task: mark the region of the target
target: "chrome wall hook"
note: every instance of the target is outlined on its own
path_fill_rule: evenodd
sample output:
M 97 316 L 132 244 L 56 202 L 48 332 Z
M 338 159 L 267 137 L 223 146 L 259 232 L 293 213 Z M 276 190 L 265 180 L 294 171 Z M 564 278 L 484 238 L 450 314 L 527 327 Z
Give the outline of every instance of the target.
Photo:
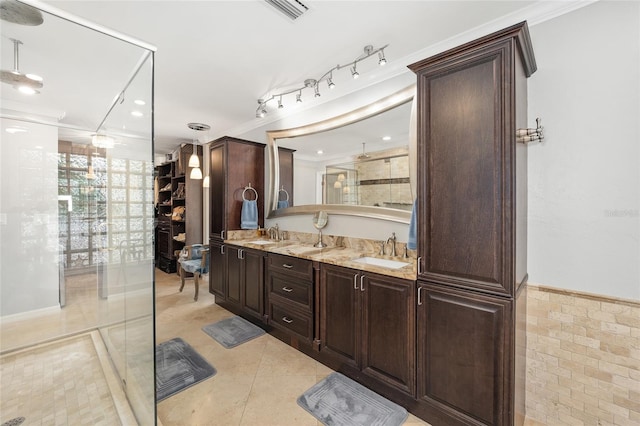
M 541 125 L 541 118 L 536 118 L 536 128 L 534 129 L 531 128 L 519 129 L 516 130 L 516 142 L 525 144 L 532 142 L 542 142 L 544 139 L 543 128 Z

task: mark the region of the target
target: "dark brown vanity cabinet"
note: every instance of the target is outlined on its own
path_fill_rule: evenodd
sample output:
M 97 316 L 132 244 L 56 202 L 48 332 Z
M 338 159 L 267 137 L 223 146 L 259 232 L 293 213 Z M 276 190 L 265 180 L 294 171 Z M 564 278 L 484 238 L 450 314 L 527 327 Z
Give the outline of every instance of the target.
M 418 289 L 418 350 L 417 399 L 424 403 L 423 418 L 434 424 L 481 425 L 512 424 L 509 415 L 510 411 L 507 404 L 510 398 L 513 366 L 510 350 L 513 344 L 512 317 L 512 301 L 505 298 L 497 298 L 422 282 Z
M 415 321 L 415 282 L 326 264 L 322 264 L 320 271 L 320 328 L 321 352 L 347 365 L 380 382 L 411 395 L 415 395 L 415 344 L 416 340 Z
M 515 377 L 524 373 L 524 360 L 515 356 L 514 342 L 519 339 L 513 323 L 517 313 L 514 306 L 525 307 L 517 300 L 520 288 L 526 281 L 526 199 L 527 147 L 516 142 L 516 129 L 527 128 L 527 78 L 537 69 L 526 23 L 521 23 L 424 60 L 409 66 L 417 75 L 418 121 L 418 275 L 420 290 L 418 364 L 419 413 L 428 421 L 438 424 L 508 425 L 521 422 L 525 399 L 515 396 L 524 392 L 522 385 L 516 388 Z
M 226 245 L 225 251 L 226 257 L 227 285 L 226 302 L 237 306 L 241 311 L 262 321 L 264 310 L 264 302 L 263 298 L 264 290 L 263 284 L 264 280 L 264 252 L 231 245 Z
M 209 292 L 214 294 L 216 303 L 223 302 L 226 298 L 226 259 L 225 252 L 226 246 L 220 240 L 210 239 L 210 259 L 209 282 Z
M 271 253 L 267 256 L 267 272 L 266 289 L 268 296 L 268 310 L 269 324 L 278 329 L 296 338 L 309 343 L 313 340 L 314 323 L 313 319 L 314 307 L 314 274 L 313 263 L 309 260 Z

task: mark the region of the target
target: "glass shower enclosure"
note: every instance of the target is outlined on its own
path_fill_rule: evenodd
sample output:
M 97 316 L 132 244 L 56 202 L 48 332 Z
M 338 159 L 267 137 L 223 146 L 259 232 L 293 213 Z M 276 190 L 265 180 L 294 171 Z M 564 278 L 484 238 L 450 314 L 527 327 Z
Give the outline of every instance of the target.
M 42 23 L 25 22 L 21 19 L 3 20 L 1 27 L 2 79 L 0 113 L 1 129 L 0 158 L 0 322 L 5 335 L 6 324 L 25 333 L 13 333 L 11 339 L 1 339 L 0 353 L 5 353 L 86 332 L 98 331 L 138 424 L 155 424 L 154 319 L 153 99 L 154 47 L 145 43 L 103 28 L 40 2 L 15 2 L 22 6 L 35 6 L 32 11 L 42 17 Z

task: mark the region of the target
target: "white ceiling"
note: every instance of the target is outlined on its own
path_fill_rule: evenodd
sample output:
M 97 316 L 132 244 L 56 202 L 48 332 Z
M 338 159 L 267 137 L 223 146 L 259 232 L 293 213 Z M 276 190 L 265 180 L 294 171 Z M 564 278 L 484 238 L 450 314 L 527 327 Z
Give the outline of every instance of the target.
M 204 137 L 211 139 L 224 135 L 236 136 L 289 114 L 288 108 L 271 110 L 265 119 L 256 118 L 257 99 L 280 89 L 301 85 L 305 79 L 318 77 L 337 64 L 348 63 L 361 54 L 365 45 L 390 46 L 385 50 L 388 66 L 358 65 L 362 78 L 352 82 L 346 69 L 343 76 L 335 75 L 336 89 L 316 99 L 305 92 L 305 102 L 316 105 L 409 71 L 406 66 L 429 55 L 525 19 L 532 24 L 589 3 L 566 1 L 320 1 L 302 0 L 311 10 L 293 22 L 261 0 L 231 1 L 139 1 L 49 1 L 44 3 L 156 46 L 154 92 L 155 142 L 156 154 L 166 153 L 195 136 L 186 123 L 201 122 L 212 126 Z M 130 45 L 115 46 L 115 40 L 61 23 L 52 24 L 47 15 L 41 29 L 2 22 L 2 69 L 11 69 L 13 64 L 10 36 L 23 39 L 20 62 L 22 72 L 37 72 L 45 77 L 45 86 L 39 96 L 40 108 L 65 117 L 68 123 L 90 128 L 96 126 L 140 59 L 142 51 Z M 14 93 L 2 84 L 3 109 Z M 60 72 L 55 70 L 62 62 L 83 73 Z M 76 91 L 63 83 L 65 77 L 76 83 Z M 145 93 L 127 95 L 126 103 Z M 105 79 L 113 84 L 90 84 Z M 90 85 L 90 89 L 81 89 L 80 83 Z M 22 101 L 12 98 L 15 105 Z

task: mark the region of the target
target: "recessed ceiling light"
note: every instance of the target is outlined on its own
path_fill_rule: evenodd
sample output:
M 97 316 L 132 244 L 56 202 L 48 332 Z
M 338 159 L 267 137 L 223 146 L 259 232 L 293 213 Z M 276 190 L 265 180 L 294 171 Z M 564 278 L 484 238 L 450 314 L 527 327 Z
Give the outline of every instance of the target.
M 389 136 L 383 136 L 382 139 L 383 141 L 387 141 L 391 140 L 391 137 Z
M 136 117 L 142 117 L 144 114 L 142 112 L 138 111 L 132 111 L 131 114 L 132 115 Z
M 136 105 L 140 105 L 141 106 L 146 104 L 145 101 L 138 99 L 136 100 L 134 100 L 134 102 Z
M 25 128 L 19 127 L 9 127 L 5 129 L 6 132 L 11 134 L 22 133 L 29 131 Z
M 320 155 L 324 154 L 323 153 L 323 150 L 317 150 L 317 154 Z

